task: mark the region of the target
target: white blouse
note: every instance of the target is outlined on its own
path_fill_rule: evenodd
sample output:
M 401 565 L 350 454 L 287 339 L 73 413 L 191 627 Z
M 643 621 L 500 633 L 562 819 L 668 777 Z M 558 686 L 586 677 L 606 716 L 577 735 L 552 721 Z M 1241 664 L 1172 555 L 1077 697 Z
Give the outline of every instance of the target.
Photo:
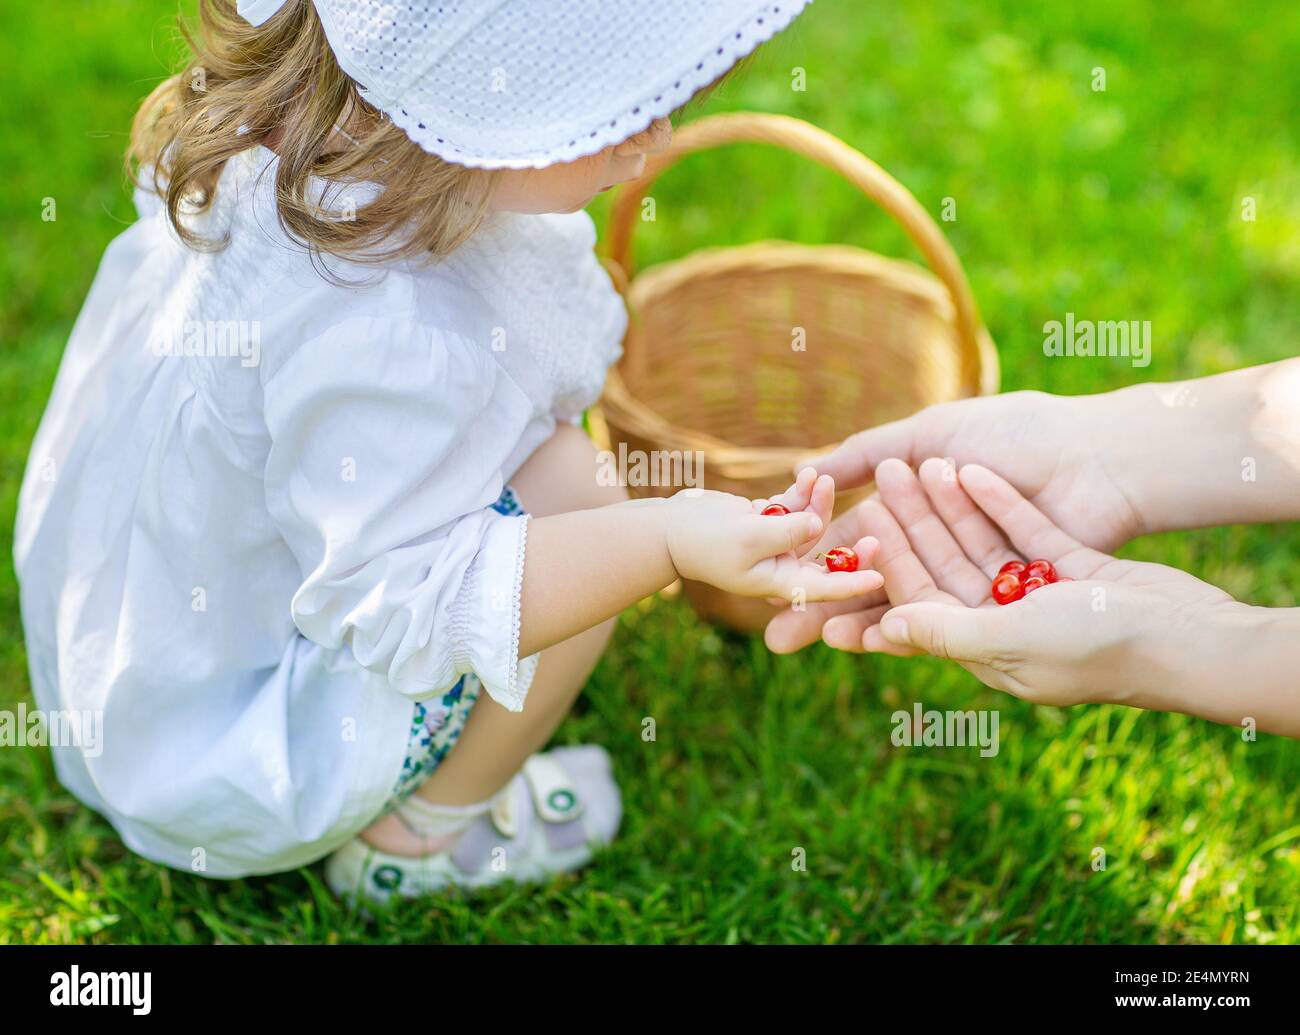
M 381 811 L 402 767 L 414 701 L 437 696 L 472 671 L 492 697 L 514 711 L 522 708 L 537 658 L 518 658 L 519 600 L 527 521 L 491 509 L 505 483 L 561 420 L 574 420 L 597 398 L 626 326 L 623 305 L 593 253 L 594 229 L 587 215 L 494 216 L 467 244 L 437 266 L 395 262 L 379 270 L 326 257 L 325 266 L 347 286 L 331 282 L 277 224 L 273 195 L 274 153 L 255 147 L 229 163 L 198 231 L 230 242 L 215 253 L 190 250 L 177 240 L 155 195 L 136 192 L 141 219 L 110 244 L 73 332 L 31 455 L 20 498 L 14 553 L 37 708 L 75 712 L 102 735 L 53 748 L 59 778 L 84 802 L 108 816 L 131 849 L 166 864 L 224 877 L 286 869 L 317 859 L 356 833 Z

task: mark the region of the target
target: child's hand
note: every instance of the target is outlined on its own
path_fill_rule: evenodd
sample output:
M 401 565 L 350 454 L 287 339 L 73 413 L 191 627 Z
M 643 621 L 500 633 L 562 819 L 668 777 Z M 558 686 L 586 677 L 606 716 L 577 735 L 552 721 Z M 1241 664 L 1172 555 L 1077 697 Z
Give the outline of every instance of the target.
M 813 467 L 805 467 L 799 471 L 794 484 L 784 492 L 769 499 L 753 501 L 754 510 L 761 514 L 765 508 L 774 504 L 784 506 L 789 512 L 808 512 L 816 515 L 822 523 L 823 530 L 830 524 L 835 496 L 835 482 L 830 476 L 818 474 Z M 795 555 L 802 558 L 816 547 L 818 541 L 814 537 L 794 550 Z
M 803 561 L 799 557 L 816 544 L 829 515 L 828 491 L 833 497 L 833 484 L 817 488 L 821 480 L 806 476 L 777 500 L 792 511 L 785 515 L 763 515 L 754 502 L 739 496 L 712 491 L 679 493 L 668 501 L 672 510 L 666 541 L 673 565 L 682 577 L 705 582 L 724 590 L 752 597 L 778 597 L 787 602 L 842 600 L 870 592 L 883 584 L 883 577 L 871 568 L 877 544 L 870 536 L 850 545 L 858 555 L 859 571 L 829 573 L 823 564 Z

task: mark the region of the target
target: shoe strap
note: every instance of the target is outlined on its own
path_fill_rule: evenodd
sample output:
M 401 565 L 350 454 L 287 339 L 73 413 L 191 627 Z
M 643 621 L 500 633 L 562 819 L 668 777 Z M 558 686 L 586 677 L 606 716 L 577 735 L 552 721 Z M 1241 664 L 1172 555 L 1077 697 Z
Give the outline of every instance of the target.
M 584 804 L 568 774 L 553 758 L 541 753 L 530 757 L 524 765 L 523 774 L 531 792 L 536 814 L 545 823 L 558 824 L 571 822 L 581 817 L 584 811 Z
M 516 807 L 516 783 L 513 778 L 497 796 L 489 812 L 489 816 L 492 826 L 504 837 L 509 840 L 513 840 L 519 835 L 519 820 Z
M 549 756 L 539 754 L 531 756 L 525 763 L 521 773 L 532 800 L 535 814 L 545 823 L 555 825 L 569 823 L 581 818 L 585 810 L 584 805 L 573 782 L 563 768 Z M 492 825 L 505 838 L 513 840 L 520 836 L 522 817 L 516 813 L 521 804 L 514 780 L 496 798 L 489 812 Z

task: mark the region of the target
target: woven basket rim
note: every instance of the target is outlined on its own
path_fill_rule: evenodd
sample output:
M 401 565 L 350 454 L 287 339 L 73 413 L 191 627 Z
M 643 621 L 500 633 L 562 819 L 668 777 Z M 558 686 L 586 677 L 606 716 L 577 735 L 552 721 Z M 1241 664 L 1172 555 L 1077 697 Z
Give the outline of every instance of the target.
M 664 261 L 642 268 L 628 285 L 624 296 L 632 310 L 676 289 L 685 282 L 717 276 L 728 276 L 745 269 L 776 273 L 804 267 L 822 273 L 842 274 L 889 281 L 890 288 L 932 305 L 945 323 L 954 324 L 955 312 L 948 289 L 930 270 L 909 260 L 890 257 L 854 245 L 834 244 L 808 244 L 777 239 L 769 239 L 731 246 L 717 246 L 698 249 L 682 257 Z
M 763 240 L 744 244 L 708 247 L 641 269 L 624 292 L 632 322 L 643 307 L 651 307 L 686 284 L 713 277 L 727 277 L 748 269 L 781 274 L 800 268 L 885 282 L 890 290 L 907 296 L 933 310 L 957 349 L 960 345 L 951 296 L 941 280 L 926 268 L 908 260 L 881 255 L 852 244 L 809 244 L 779 240 Z M 697 429 L 669 421 L 633 393 L 622 376 L 622 362 L 609 371 L 601 405 L 615 424 L 632 427 L 670 450 L 705 450 L 712 466 L 732 478 L 757 478 L 792 469 L 797 462 L 832 451 L 840 442 L 804 447 L 741 445 Z M 986 329 L 980 327 L 981 352 L 994 350 Z

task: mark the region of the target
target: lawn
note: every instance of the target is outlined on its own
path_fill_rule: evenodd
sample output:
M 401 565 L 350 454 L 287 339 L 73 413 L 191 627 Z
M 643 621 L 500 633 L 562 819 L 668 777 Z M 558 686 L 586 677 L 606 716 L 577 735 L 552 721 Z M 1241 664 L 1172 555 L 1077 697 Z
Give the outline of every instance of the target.
M 1184 718 L 1100 706 L 1066 711 L 1032 706 L 987 690 L 958 668 L 934 662 L 851 657 L 818 648 L 787 659 L 698 623 L 680 598 L 662 597 L 630 609 L 561 740 L 601 742 L 614 753 L 628 808 L 623 836 L 588 872 L 544 887 L 414 903 L 370 919 L 333 901 L 315 867 L 268 878 L 216 883 L 139 860 L 57 783 L 45 750 L 0 750 L 0 942 L 1295 942 L 1300 935 L 1300 744 Z M 1296 354 L 1300 341 L 1300 6 L 1281 0 L 1165 5 L 1119 1 L 895 4 L 818 0 L 806 16 L 709 101 L 706 110 L 761 109 L 802 116 L 848 140 L 897 176 L 936 217 L 952 197 L 958 218 L 942 224 L 962 258 L 1003 361 L 1004 386 L 1074 394 L 1215 372 Z M 0 37 L 3 101 L 0 300 L 0 704 L 8 708 L 29 696 L 9 539 L 19 478 L 65 341 L 105 244 L 134 217 L 119 167 L 132 110 L 174 57 L 174 0 L 98 0 L 69 17 L 63 3 L 7 10 Z M 767 237 L 848 242 L 914 258 L 900 232 L 833 176 L 777 152 L 746 148 L 695 158 L 655 187 L 658 215 L 640 243 L 643 262 L 673 257 L 698 246 Z M 1296 606 L 1300 528 L 1268 525 L 1164 536 L 1130 545 L 1126 555 L 1175 563 L 1253 603 Z M 1042 324 L 1072 311 L 1082 318 L 1152 320 L 1153 362 L 1143 371 L 1122 360 L 1044 357 Z M 894 748 L 889 715 L 917 701 L 938 709 L 998 709 L 1002 751 Z M 656 719 L 657 740 L 641 740 L 644 717 Z M 44 198 L 56 199 L 57 220 L 42 220 Z M 804 69 L 806 90 L 791 89 L 794 68 Z M 1105 849 L 1106 869 L 1093 870 L 1094 848 Z

